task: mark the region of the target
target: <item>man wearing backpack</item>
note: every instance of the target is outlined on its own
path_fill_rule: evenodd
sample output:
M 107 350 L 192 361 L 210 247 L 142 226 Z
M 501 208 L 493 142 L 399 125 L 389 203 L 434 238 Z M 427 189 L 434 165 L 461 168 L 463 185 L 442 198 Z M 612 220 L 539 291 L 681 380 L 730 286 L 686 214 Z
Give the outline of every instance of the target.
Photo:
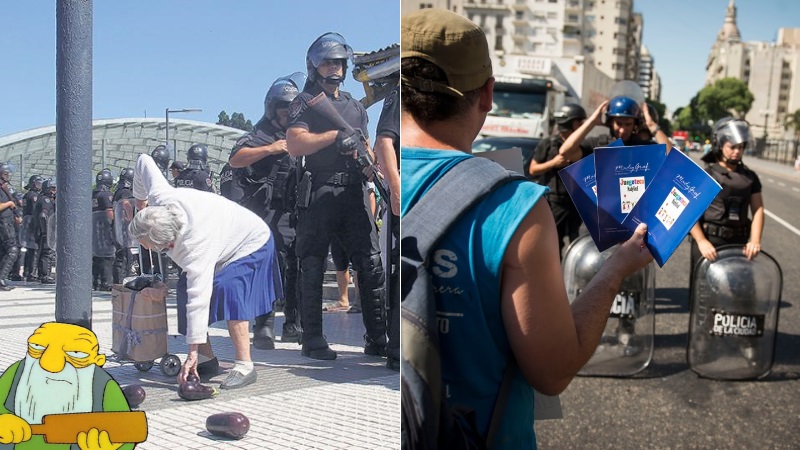
M 481 439 L 494 448 L 536 448 L 533 424 L 533 388 L 549 396 L 562 392 L 593 353 L 603 331 L 614 298 L 622 280 L 654 259 L 643 244 L 647 226 L 643 225 L 606 262 L 582 295 L 569 305 L 559 259 L 556 227 L 548 204 L 542 198 L 548 188 L 513 177 L 489 184 L 489 176 L 474 176 L 466 183 L 451 183 L 463 171 L 485 168 L 496 174 L 497 168 L 469 155 L 471 146 L 492 106 L 492 70 L 486 38 L 480 27 L 463 17 L 443 9 L 424 9 L 401 18 L 402 121 L 401 180 L 402 297 L 403 449 L 424 445 L 442 448 L 458 448 Z M 427 391 L 429 404 L 418 400 L 427 394 L 418 372 L 441 362 L 441 390 Z M 442 211 L 458 211 L 458 203 L 473 204 L 439 237 L 440 224 L 449 223 Z M 460 192 L 482 185 L 490 186 L 484 198 L 465 198 Z M 410 361 L 432 345 L 439 357 L 422 361 Z M 411 310 L 432 296 L 436 303 L 426 310 Z M 443 404 L 444 415 L 435 416 L 430 404 Z M 439 333 L 419 332 L 432 324 Z M 462 411 L 459 415 L 446 412 L 452 407 Z M 423 268 L 419 272 L 407 271 L 407 267 Z M 433 286 L 419 288 L 428 280 Z M 426 211 L 420 218 L 418 206 Z M 431 398 L 430 392 L 443 395 Z

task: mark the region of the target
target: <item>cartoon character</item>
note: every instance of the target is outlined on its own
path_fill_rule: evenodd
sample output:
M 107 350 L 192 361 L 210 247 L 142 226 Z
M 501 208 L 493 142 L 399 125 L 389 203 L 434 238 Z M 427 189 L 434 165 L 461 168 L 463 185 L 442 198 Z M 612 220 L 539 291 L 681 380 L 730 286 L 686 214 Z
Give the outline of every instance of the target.
M 102 367 L 106 361 L 105 355 L 99 354 L 98 338 L 92 331 L 76 325 L 52 322 L 43 324 L 29 337 L 26 357 L 11 365 L 0 377 L 0 449 L 48 449 L 78 450 L 134 449 L 134 442 L 143 442 L 147 432 L 146 418 L 143 412 L 131 412 L 127 401 L 119 385 Z M 134 429 L 136 436 L 132 437 L 124 429 Z

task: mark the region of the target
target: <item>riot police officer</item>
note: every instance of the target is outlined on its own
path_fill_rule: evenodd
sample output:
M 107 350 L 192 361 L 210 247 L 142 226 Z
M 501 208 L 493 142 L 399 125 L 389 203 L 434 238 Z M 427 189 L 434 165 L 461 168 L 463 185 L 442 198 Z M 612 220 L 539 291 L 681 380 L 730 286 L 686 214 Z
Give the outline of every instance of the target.
M 238 140 L 232 150 L 229 160 L 221 175 L 221 189 L 226 197 L 243 205 L 266 221 L 275 237 L 284 289 L 284 310 L 285 318 L 281 338 L 285 342 L 299 342 L 300 336 L 297 309 L 297 284 L 298 262 L 295 253 L 295 232 L 291 217 L 295 209 L 295 198 L 297 163 L 296 158 L 288 154 L 285 135 L 288 124 L 288 107 L 303 86 L 306 78 L 304 74 L 297 72 L 291 75 L 277 79 L 268 90 L 264 102 L 264 115 L 256 124 L 254 130 Z M 253 344 L 258 349 L 274 349 L 274 310 L 267 315 L 255 317 Z
M 558 235 L 559 253 L 560 257 L 565 244 L 564 239 L 567 238 L 567 243 L 571 242 L 577 237 L 582 220 L 563 183 L 558 175 L 558 171 L 571 163 L 558 152 L 566 139 L 583 124 L 587 117 L 585 110 L 579 104 L 566 104 L 554 113 L 554 121 L 557 128 L 557 134 L 541 140 L 534 151 L 531 161 L 525 166 L 526 176 L 543 185 L 548 186 L 551 190 L 545 194 L 554 216 Z M 593 149 L 585 144 L 581 144 L 581 159 L 591 153 Z
M 207 168 L 207 158 L 208 152 L 206 146 L 202 144 L 193 144 L 187 151 L 187 157 L 188 167 L 180 172 L 178 174 L 174 181 L 176 187 L 184 187 L 197 189 L 203 191 L 213 191 L 211 176 Z
M 24 197 L 22 232 L 23 240 L 21 243 L 26 248 L 23 275 L 24 280 L 29 282 L 37 280 L 37 273 L 39 250 L 37 235 L 37 220 L 33 212 L 42 190 L 44 180 L 42 176 L 38 175 L 34 175 L 29 178 L 29 182 L 25 187 L 27 191 Z
M 643 109 L 636 101 L 631 98 L 623 96 L 617 96 L 608 101 L 602 103 L 582 125 L 566 138 L 558 152 L 567 160 L 574 162 L 585 156 L 581 147 L 593 149 L 599 147 L 605 146 L 618 139 L 622 139 L 624 146 L 645 145 L 653 142 L 640 139 L 637 132 L 640 127 L 647 127 L 657 143 L 668 144 L 668 138 L 656 123 L 657 118 L 653 118 L 647 108 Z M 596 126 L 603 124 L 609 128 L 609 133 L 587 138 L 588 133 Z M 606 116 L 605 123 L 601 122 L 604 111 Z
M 132 191 L 134 171 L 134 168 L 125 168 L 120 173 L 112 201 L 114 205 L 114 221 L 121 220 L 125 221 L 125 226 L 131 221 L 121 217 L 117 217 L 117 213 L 121 210 L 128 214 L 131 220 L 133 216 L 134 198 Z M 126 247 L 124 242 L 119 242 L 116 250 L 115 259 L 113 265 L 113 279 L 115 284 L 122 283 L 123 279 L 131 274 L 131 267 L 134 261 L 134 257 L 130 248 Z
M 387 253 L 389 258 L 390 280 L 387 294 L 389 298 L 389 310 L 387 356 L 387 368 L 399 371 L 400 363 L 400 312 L 399 249 L 398 245 L 400 237 L 400 192 L 401 188 L 399 170 L 400 152 L 400 90 L 399 85 L 386 95 L 376 130 L 376 139 L 375 152 L 381 167 L 381 171 L 388 183 L 390 198 L 385 200 L 389 206 L 387 213 L 390 235 L 387 239 Z M 380 179 L 374 182 L 381 183 Z
M 24 194 L 20 192 L 14 192 L 12 196 L 16 205 L 14 212 L 14 218 L 15 232 L 18 238 L 18 246 L 20 249 L 18 256 L 13 265 L 9 277 L 10 281 L 22 281 L 24 278 L 20 275 L 21 269 L 23 265 L 26 252 L 24 248 L 21 247 L 19 240 L 19 236 L 22 223 L 22 217 L 24 205 Z
M 7 162 L 0 164 L 0 291 L 7 291 L 13 289 L 6 281 L 19 255 L 19 249 L 15 227 L 16 218 L 15 213 L 17 206 L 13 196 L 14 191 L 9 181 L 12 171 L 11 167 Z
M 348 60 L 352 58 L 352 49 L 338 33 L 326 33 L 315 40 L 309 48 L 306 56 L 308 79 L 302 93 L 289 106 L 290 124 L 287 134 L 288 152 L 295 157 L 305 156 L 305 171 L 298 185 L 298 206 L 300 210 L 297 228 L 297 251 L 301 266 L 300 277 L 302 336 L 302 354 L 315 359 L 336 359 L 336 352 L 330 349 L 322 331 L 322 285 L 326 256 L 332 238 L 338 238 L 357 272 L 363 319 L 366 330 L 364 353 L 372 355 L 385 355 L 386 325 L 383 298 L 384 275 L 376 229 L 364 202 L 364 176 L 354 156 L 360 139 L 367 146 L 367 114 L 361 103 L 339 88 L 346 75 Z M 310 105 L 308 101 L 320 94 L 324 95 L 337 114 L 354 129 L 362 132 L 352 135 L 345 131 L 334 128 L 331 121 Z
M 140 265 L 140 274 L 161 274 L 161 258 L 159 254 L 150 251 L 141 246 L 139 247 Z M 160 144 L 151 151 L 151 156 L 163 174 L 167 178 L 168 171 L 170 160 L 172 156 L 172 149 L 170 145 Z M 173 184 L 175 180 L 173 176 Z
M 167 176 L 167 170 L 171 156 L 171 151 L 169 145 L 160 144 L 153 149 L 151 153 L 151 157 L 153 158 L 157 165 L 161 170 L 165 177 Z
M 112 226 L 113 216 L 113 196 L 111 189 L 113 182 L 113 173 L 106 168 L 96 174 L 96 187 L 92 194 L 93 254 L 93 264 L 92 268 L 93 282 L 93 289 L 103 291 L 111 291 L 112 285 L 112 273 L 115 251 Z
M 38 269 L 39 281 L 44 284 L 54 284 L 55 280 L 51 275 L 52 268 L 55 262 L 55 249 L 48 240 L 49 228 L 54 228 L 55 214 L 56 205 L 55 200 L 57 193 L 57 184 L 55 178 L 51 178 L 43 181 L 42 191 L 33 210 L 33 214 L 36 219 L 37 225 L 38 244 L 40 252 Z
M 742 159 L 750 137 L 749 124 L 744 120 L 727 117 L 717 122 L 714 127 L 712 150 L 701 158 L 707 164 L 705 170 L 722 186 L 722 190 L 717 196 L 691 231 L 692 241 L 691 265 L 692 271 L 701 257 L 714 261 L 717 257 L 716 247 L 727 244 L 741 244 L 745 246 L 744 252 L 748 259 L 755 257 L 761 250 L 760 244 L 764 225 L 764 210 L 761 183 L 756 173 L 743 164 Z

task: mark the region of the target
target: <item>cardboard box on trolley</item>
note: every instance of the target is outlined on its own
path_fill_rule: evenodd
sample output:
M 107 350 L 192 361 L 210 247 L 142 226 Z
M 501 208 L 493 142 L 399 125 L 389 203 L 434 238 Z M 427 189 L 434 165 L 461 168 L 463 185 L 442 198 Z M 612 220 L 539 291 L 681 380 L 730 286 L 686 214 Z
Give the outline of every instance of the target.
M 139 362 L 152 361 L 162 357 L 167 354 L 167 336 L 168 330 L 166 306 L 167 285 L 160 283 L 152 287 L 145 288 L 140 291 L 134 291 L 126 288 L 122 285 L 114 285 L 112 289 L 112 349 L 120 358 Z

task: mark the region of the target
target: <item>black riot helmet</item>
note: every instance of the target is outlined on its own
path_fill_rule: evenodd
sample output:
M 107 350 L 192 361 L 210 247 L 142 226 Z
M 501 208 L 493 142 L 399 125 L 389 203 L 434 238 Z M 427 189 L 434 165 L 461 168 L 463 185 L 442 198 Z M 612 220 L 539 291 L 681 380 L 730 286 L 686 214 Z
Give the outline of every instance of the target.
M 104 169 L 97 173 L 96 178 L 96 184 L 98 187 L 105 186 L 110 188 L 113 184 L 113 176 L 112 172 L 108 169 Z
M 55 178 L 49 178 L 43 182 L 42 189 L 43 193 L 50 193 L 51 189 L 54 193 L 57 189 L 57 183 Z
M 120 173 L 118 183 L 118 189 L 122 187 L 123 188 L 132 188 L 133 184 L 134 173 L 134 169 L 130 168 L 123 168 Z
M 340 77 L 329 77 L 324 80 L 330 84 L 339 84 L 343 82 L 346 77 L 347 69 L 347 61 L 353 59 L 353 50 L 346 42 L 345 38 L 339 33 L 329 32 L 322 35 L 315 40 L 308 49 L 306 58 L 308 78 L 313 82 L 318 82 L 319 74 L 317 69 L 324 60 L 343 60 L 343 75 Z
M 300 72 L 296 72 L 291 75 L 279 78 L 271 85 L 265 97 L 264 104 L 264 116 L 270 121 L 276 118 L 276 110 L 283 104 L 288 105 L 299 93 L 304 86 L 306 81 L 306 75 Z
M 32 190 L 38 192 L 42 190 L 42 185 L 44 180 L 41 175 L 32 175 L 29 179 L 28 184 L 23 188 L 27 190 Z
M 652 118 L 655 123 L 659 123 L 659 117 L 658 113 L 656 109 L 653 104 L 647 103 L 646 102 L 646 107 L 651 118 Z M 640 119 L 641 123 L 645 123 L 644 118 L 644 111 L 642 110 Z
M 585 110 L 581 105 L 572 103 L 574 104 L 565 104 L 557 111 L 553 115 L 556 124 L 563 129 L 571 129 L 571 125 L 574 120 L 584 120 L 588 118 Z
M 161 144 L 154 148 L 151 153 L 151 157 L 153 158 L 157 165 L 162 171 L 166 170 L 170 160 L 171 156 L 171 151 L 167 145 Z
M 202 144 L 193 144 L 187 151 L 187 159 L 189 168 L 194 169 L 205 170 L 207 161 L 208 152 L 206 146 Z

